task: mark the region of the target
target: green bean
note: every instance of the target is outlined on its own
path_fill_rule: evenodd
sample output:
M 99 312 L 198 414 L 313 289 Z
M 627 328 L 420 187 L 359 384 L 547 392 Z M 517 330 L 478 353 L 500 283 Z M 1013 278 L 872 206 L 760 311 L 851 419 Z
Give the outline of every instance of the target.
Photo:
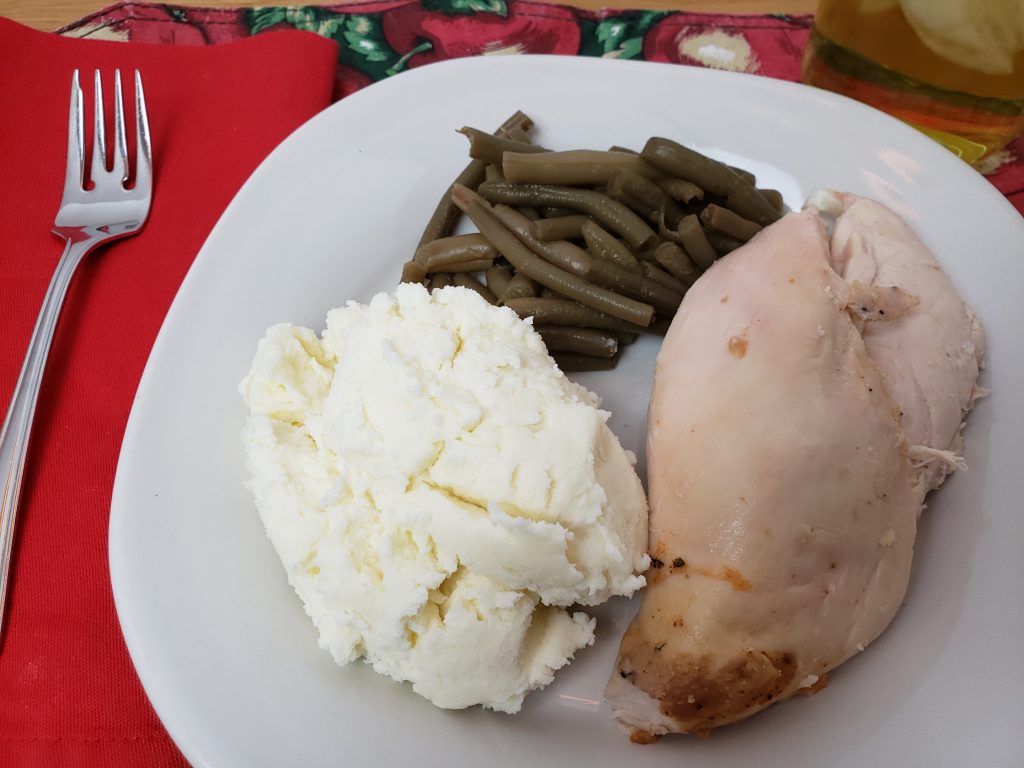
M 480 195 L 489 202 L 513 205 L 547 205 L 572 208 L 590 215 L 601 223 L 609 230 L 623 237 L 632 248 L 643 248 L 658 237 L 648 224 L 623 204 L 599 192 L 561 186 L 529 185 L 517 185 L 507 182 L 483 183 L 479 189 Z
M 485 170 L 484 181 L 504 181 L 505 178 L 500 166 L 493 164 L 487 164 Z
M 704 226 L 712 230 L 735 239 L 741 242 L 747 242 L 762 229 L 762 226 L 741 217 L 732 211 L 714 204 L 709 204 L 701 213 L 699 217 Z
M 542 298 L 549 299 L 559 299 L 564 300 L 567 298 L 563 295 L 546 287 L 541 287 L 538 296 Z
M 633 332 L 616 332 L 615 335 L 619 342 L 620 347 L 623 346 L 629 345 L 635 342 L 638 337 L 638 334 Z
M 511 132 L 515 132 L 517 129 L 529 133 L 534 127 L 534 120 L 518 109 L 515 113 L 505 120 L 495 133 L 499 135 Z
M 682 300 L 682 295 L 640 274 L 630 272 L 613 263 L 600 260 L 594 260 L 589 278 L 598 284 L 652 305 L 660 313 L 674 314 Z
M 519 206 L 517 209 L 520 213 L 532 221 L 539 220 L 543 218 L 542 214 L 533 206 Z
M 504 152 L 525 153 L 545 153 L 549 151 L 539 146 L 516 141 L 506 136 L 498 136 L 470 127 L 464 127 L 458 130 L 470 140 L 469 154 L 471 158 L 500 166 L 502 165 L 502 156 Z
M 703 200 L 704 192 L 700 187 L 693 183 L 682 179 L 672 178 L 662 178 L 655 180 L 655 183 L 669 195 L 673 199 L 680 203 L 687 204 L 693 201 Z
M 532 144 L 528 131 L 521 126 L 516 125 L 509 128 L 504 135 L 513 141 L 528 144 Z
M 669 175 L 692 181 L 707 192 L 725 197 L 727 207 L 744 217 L 761 224 L 769 224 L 779 218 L 779 212 L 751 185 L 738 176 L 725 165 L 670 140 L 661 138 L 652 138 L 647 142 L 641 155 L 648 163 Z
M 513 276 L 508 286 L 504 300 L 506 302 L 513 300 L 533 298 L 538 295 L 539 287 L 537 283 L 520 272 L 516 272 Z
M 617 191 L 615 195 L 609 195 L 655 227 L 661 226 L 664 221 L 664 213 L 657 208 L 648 205 L 639 199 L 628 193 L 621 191 Z M 607 194 L 607 187 L 602 191 Z
M 630 148 L 625 147 L 617 145 L 614 145 L 609 148 L 608 152 L 619 152 L 639 156 L 639 152 Z
M 781 213 L 784 208 L 784 202 L 782 194 L 778 190 L 772 189 L 767 189 L 759 188 L 758 190 L 765 199 L 777 210 Z
M 534 325 L 535 329 L 541 336 L 549 352 L 569 352 L 602 357 L 613 357 L 618 353 L 619 345 L 617 337 L 610 333 L 606 333 L 596 329 L 559 326 Z
M 567 241 L 541 242 L 532 237 L 529 222 L 508 206 L 496 206 L 493 211 L 494 215 L 519 238 L 522 243 L 547 261 L 579 277 L 624 295 L 651 304 L 657 311 L 673 313 L 683 297 L 638 274 L 627 271 L 615 264 L 594 258 L 590 253 Z
M 486 284 L 488 288 L 495 296 L 499 303 L 503 303 L 507 295 L 509 286 L 513 275 L 513 271 L 510 267 L 498 266 L 492 266 L 486 270 L 484 275 Z
M 664 242 L 657 248 L 655 256 L 658 263 L 673 276 L 687 285 L 693 285 L 701 273 L 681 247 L 672 242 Z
M 508 151 L 502 157 L 502 167 L 507 180 L 514 183 L 527 183 L 553 185 L 597 186 L 605 184 L 616 171 L 627 170 L 648 178 L 662 175 L 634 154 L 591 150 L 570 150 L 542 154 Z
M 696 151 L 665 138 L 652 137 L 646 143 L 640 155 L 654 166 L 675 177 L 690 181 L 710 193 L 722 196 L 726 196 L 731 188 L 734 174 L 724 165 Z
M 443 288 L 452 285 L 452 275 L 448 273 L 435 273 L 429 277 L 428 287 L 431 291 Z
M 675 201 L 660 187 L 654 181 L 627 170 L 621 170 L 612 175 L 608 182 L 607 192 L 612 197 L 628 204 L 630 199 L 636 200 L 646 208 L 654 210 L 657 220 L 662 220 L 671 228 L 677 226 L 684 214 Z
M 581 233 L 591 253 L 600 258 L 616 264 L 624 269 L 638 274 L 642 274 L 639 262 L 629 248 L 589 218 L 581 227 Z
M 637 251 L 635 254 L 642 266 L 644 262 L 654 262 L 656 249 L 663 241 L 659 240 L 651 245 L 650 247 Z M 664 235 L 671 237 L 678 237 L 678 235 L 665 230 Z
M 457 186 L 453 190 L 453 199 L 477 226 L 480 231 L 516 269 L 536 281 L 587 305 L 642 326 L 649 325 L 653 318 L 654 309 L 651 305 L 636 301 L 588 283 L 565 271 L 548 263 L 531 251 L 509 230 L 503 225 L 483 198 L 465 187 Z
M 532 236 L 532 222 L 509 206 L 493 206 L 493 213 L 503 225 L 509 229 L 518 239 L 532 251 L 549 262 L 578 276 L 587 279 L 591 270 L 592 258 L 588 253 L 578 246 L 563 240 L 544 242 Z
M 427 274 L 440 271 L 467 271 L 454 269 L 454 265 L 485 260 L 491 263 L 497 256 L 497 250 L 481 235 L 475 233 L 441 238 L 418 247 L 413 260 L 422 266 Z
M 486 270 L 493 266 L 493 260 L 489 259 L 480 259 L 476 260 L 450 264 L 443 267 L 444 271 L 454 274 L 461 273 L 481 272 Z
M 717 257 L 717 253 L 709 241 L 696 215 L 689 215 L 682 220 L 677 229 L 680 242 L 692 260 L 701 270 L 705 270 L 711 266 Z
M 426 271 L 423 266 L 413 261 L 404 263 L 401 275 L 401 283 L 422 283 L 425 279 L 427 275 Z
M 571 209 L 552 206 L 542 206 L 538 209 L 544 218 L 556 218 L 573 215 L 578 215 L 577 211 Z
M 707 239 L 719 256 L 724 256 L 741 247 L 744 243 L 737 239 L 721 233 L 717 231 L 712 230 L 706 232 Z
M 587 327 L 610 331 L 618 331 L 634 333 L 649 333 L 648 327 L 642 327 L 583 305 L 569 299 L 540 297 L 536 298 L 506 299 L 506 306 L 512 309 L 521 317 L 533 317 L 536 324 L 578 327 Z
M 591 221 L 590 217 L 583 214 L 576 214 L 569 216 L 534 220 L 531 226 L 531 234 L 537 239 L 541 241 L 566 240 L 577 239 L 581 237 L 581 228 L 585 222 Z
M 455 180 L 435 209 L 425 228 L 419 241 L 420 246 L 450 234 L 459 218 L 459 209 L 450 202 L 450 193 L 455 183 L 471 189 L 477 188 L 484 179 L 486 163 L 475 160 L 470 162 Z
M 618 360 L 617 356 L 605 358 L 566 352 L 562 352 L 552 355 L 556 363 L 563 372 L 581 372 L 611 370 L 615 368 Z
M 641 265 L 645 275 L 655 281 L 681 294 L 685 294 L 688 288 L 687 284 L 672 275 L 663 269 L 655 261 L 642 261 Z
M 433 212 L 417 244 L 421 245 L 451 234 L 461 213 L 451 200 L 451 193 L 455 183 L 474 190 L 484 179 L 486 165 L 480 161 L 472 160 L 443 194 Z M 535 123 L 530 117 L 521 111 L 515 111 L 495 132 L 501 134 L 518 127 L 529 132 Z
M 497 304 L 497 299 L 491 291 L 477 280 L 467 273 L 458 273 L 453 275 L 452 280 L 453 285 L 458 286 L 472 290 L 477 293 L 489 303 L 492 304 Z
M 754 174 L 736 166 L 726 165 L 726 167 L 742 179 L 748 184 L 752 186 L 756 186 L 756 178 Z
M 529 299 L 508 299 L 505 304 L 521 317 L 532 317 L 537 325 L 550 326 L 571 326 L 579 328 L 595 328 L 605 331 L 618 331 L 643 334 L 657 333 L 658 321 L 654 321 L 650 326 L 638 326 L 618 318 L 566 298 L 548 298 L 542 297 Z

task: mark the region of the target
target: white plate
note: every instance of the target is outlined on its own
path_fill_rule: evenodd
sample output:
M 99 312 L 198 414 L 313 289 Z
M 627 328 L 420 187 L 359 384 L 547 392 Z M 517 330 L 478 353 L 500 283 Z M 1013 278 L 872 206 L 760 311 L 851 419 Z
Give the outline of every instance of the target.
M 209 238 L 171 308 L 143 375 L 123 444 L 111 509 L 110 566 L 119 619 L 144 687 L 176 743 L 195 766 L 469 765 L 822 766 L 1019 766 L 1024 753 L 1024 667 L 1019 659 L 1024 635 L 1024 483 L 1024 407 L 1020 337 L 1024 324 L 1024 222 L 986 181 L 918 133 L 874 111 L 824 92 L 755 77 L 655 64 L 531 56 L 468 59 L 417 69 L 357 93 L 310 121 L 279 147 L 244 186 Z M 638 146 L 651 134 L 672 136 L 755 171 L 761 184 L 781 189 L 792 207 L 819 185 L 875 196 L 903 214 L 918 228 L 987 325 L 993 396 L 979 404 L 966 431 L 969 472 L 957 474 L 931 501 L 922 521 L 912 582 L 903 610 L 876 644 L 833 674 L 830 688 L 814 698 L 786 703 L 709 739 L 670 738 L 647 748 L 630 744 L 614 725 L 600 696 L 632 606 L 622 599 L 599 611 L 599 640 L 513 717 L 484 711 L 445 712 L 358 663 L 341 670 L 317 647 L 315 634 L 266 537 L 247 491 L 239 435 L 245 411 L 235 390 L 267 325 L 285 320 L 320 328 L 327 308 L 392 287 L 439 195 L 465 162 L 466 141 L 453 130 L 465 124 L 492 128 L 518 107 L 537 118 L 537 141 L 554 148 Z M 639 451 L 655 347 L 651 340 L 629 348 L 617 371 L 580 377 L 603 396 L 625 445 Z

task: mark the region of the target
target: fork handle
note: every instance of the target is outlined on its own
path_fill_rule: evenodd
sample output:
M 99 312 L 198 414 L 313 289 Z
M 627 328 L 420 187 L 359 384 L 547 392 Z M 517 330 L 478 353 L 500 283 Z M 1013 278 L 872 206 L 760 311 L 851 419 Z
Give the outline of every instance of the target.
M 48 287 L 42 305 L 0 434 L 0 536 L 0 635 L 2 635 L 16 517 L 32 424 L 40 390 L 43 372 L 63 302 L 76 267 L 96 242 L 90 239 L 69 239 Z

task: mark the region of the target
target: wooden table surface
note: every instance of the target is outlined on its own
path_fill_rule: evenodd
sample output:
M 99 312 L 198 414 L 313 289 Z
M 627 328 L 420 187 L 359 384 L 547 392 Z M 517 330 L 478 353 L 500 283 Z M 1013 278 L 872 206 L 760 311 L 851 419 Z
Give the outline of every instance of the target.
M 818 0 L 591 0 L 565 0 L 564 4 L 585 8 L 634 8 L 746 13 L 812 13 Z M 0 0 L 0 15 L 41 30 L 53 30 L 97 10 L 107 4 L 102 0 Z M 187 6 L 238 6 L 271 4 L 266 2 L 254 3 L 243 0 L 177 0 L 176 4 Z M 304 0 L 282 0 L 276 4 L 316 5 L 329 3 Z

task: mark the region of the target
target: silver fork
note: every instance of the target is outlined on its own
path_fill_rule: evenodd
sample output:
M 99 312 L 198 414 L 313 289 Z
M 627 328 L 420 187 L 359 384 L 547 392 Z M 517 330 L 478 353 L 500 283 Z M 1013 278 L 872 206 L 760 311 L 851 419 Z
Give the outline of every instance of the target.
M 2 633 L 16 515 L 31 429 L 45 364 L 63 301 L 75 270 L 86 255 L 97 247 L 112 240 L 137 233 L 144 226 L 150 207 L 152 184 L 152 150 L 141 77 L 135 72 L 135 119 L 137 135 L 137 159 L 134 184 L 130 189 L 126 185 L 129 175 L 120 71 L 115 71 L 115 143 L 112 168 L 107 168 L 102 89 L 100 71 L 95 72 L 95 123 L 90 176 L 94 187 L 85 189 L 85 146 L 82 90 L 79 83 L 79 71 L 75 70 L 72 77 L 66 173 L 62 200 L 54 223 L 53 232 L 66 240 L 66 246 L 49 285 L 0 434 L 0 600 L 0 629 Z

